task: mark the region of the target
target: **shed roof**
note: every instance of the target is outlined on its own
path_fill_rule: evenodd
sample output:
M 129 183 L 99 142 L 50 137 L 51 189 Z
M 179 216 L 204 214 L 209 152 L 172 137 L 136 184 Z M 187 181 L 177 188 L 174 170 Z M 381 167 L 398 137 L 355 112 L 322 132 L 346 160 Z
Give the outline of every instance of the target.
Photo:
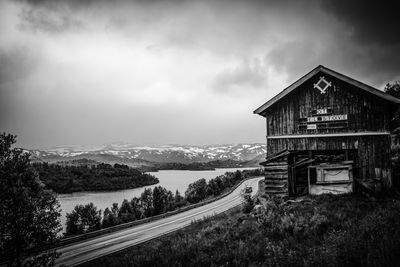
M 353 85 L 359 88 L 375 95 L 392 103 L 396 104 L 400 104 L 400 99 L 392 96 L 382 91 L 370 86 L 363 83 L 347 76 L 325 67 L 321 65 L 319 65 L 311 71 L 289 86 L 258 108 L 252 113 L 257 114 L 264 116 L 262 113 L 275 103 L 277 102 L 290 93 L 295 89 L 301 85 L 306 81 L 311 78 L 317 73 L 322 72 L 328 74 Z

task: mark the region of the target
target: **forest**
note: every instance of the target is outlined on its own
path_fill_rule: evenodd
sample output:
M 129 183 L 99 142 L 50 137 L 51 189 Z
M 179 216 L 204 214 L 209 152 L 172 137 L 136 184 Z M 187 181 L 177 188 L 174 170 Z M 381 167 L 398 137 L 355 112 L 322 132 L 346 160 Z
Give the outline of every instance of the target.
M 45 185 L 45 189 L 51 189 L 58 193 L 67 193 L 83 191 L 104 191 L 119 190 L 139 187 L 149 185 L 157 184 L 160 181 L 155 177 L 123 164 L 116 164 L 112 165 L 103 163 L 97 165 L 65 166 L 55 164 L 41 163 L 32 163 L 33 167 L 38 173 L 41 180 Z
M 167 163 L 157 163 L 154 168 L 157 170 L 214 170 L 217 168 L 236 168 L 248 166 L 257 166 L 258 162 L 248 161 L 238 161 L 230 159 L 225 160 L 217 160 L 205 162 L 182 163 L 171 162 Z

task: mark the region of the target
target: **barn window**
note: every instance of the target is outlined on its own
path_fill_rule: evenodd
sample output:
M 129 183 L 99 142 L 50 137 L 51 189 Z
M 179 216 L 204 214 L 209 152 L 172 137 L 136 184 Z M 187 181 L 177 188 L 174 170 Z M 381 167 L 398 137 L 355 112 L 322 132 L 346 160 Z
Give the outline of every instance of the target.
M 326 183 L 331 183 L 349 181 L 351 180 L 351 166 L 342 165 L 340 166 L 318 166 L 316 169 L 316 176 L 317 184 Z

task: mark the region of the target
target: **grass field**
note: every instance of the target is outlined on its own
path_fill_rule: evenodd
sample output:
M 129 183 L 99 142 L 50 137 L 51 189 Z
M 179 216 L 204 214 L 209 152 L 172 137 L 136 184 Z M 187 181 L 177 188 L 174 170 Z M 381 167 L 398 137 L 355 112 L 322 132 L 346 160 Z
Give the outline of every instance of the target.
M 310 196 L 297 203 L 282 202 L 278 199 L 268 199 L 257 214 L 246 215 L 238 208 L 212 218 L 207 218 L 179 231 L 159 239 L 110 255 L 88 262 L 83 266 L 260 266 L 311 266 L 396 266 L 400 259 L 400 201 L 396 199 L 371 200 L 361 196 L 352 194 L 337 196 L 332 195 Z

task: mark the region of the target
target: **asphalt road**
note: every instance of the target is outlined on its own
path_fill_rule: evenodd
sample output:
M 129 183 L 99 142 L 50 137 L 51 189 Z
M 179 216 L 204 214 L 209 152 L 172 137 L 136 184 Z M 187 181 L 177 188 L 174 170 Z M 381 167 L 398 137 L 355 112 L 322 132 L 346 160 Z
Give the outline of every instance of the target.
M 56 260 L 56 266 L 64 265 L 69 266 L 73 266 L 123 249 L 128 247 L 133 246 L 166 234 L 172 232 L 189 225 L 193 221 L 208 217 L 223 212 L 240 204 L 242 200 L 240 195 L 242 190 L 247 186 L 253 187 L 253 196 L 258 190 L 258 181 L 264 179 L 264 177 L 250 179 L 245 181 L 236 189 L 232 193 L 225 197 L 209 204 L 180 213 L 172 216 L 129 228 L 68 245 L 56 250 L 62 253 L 60 257 Z

